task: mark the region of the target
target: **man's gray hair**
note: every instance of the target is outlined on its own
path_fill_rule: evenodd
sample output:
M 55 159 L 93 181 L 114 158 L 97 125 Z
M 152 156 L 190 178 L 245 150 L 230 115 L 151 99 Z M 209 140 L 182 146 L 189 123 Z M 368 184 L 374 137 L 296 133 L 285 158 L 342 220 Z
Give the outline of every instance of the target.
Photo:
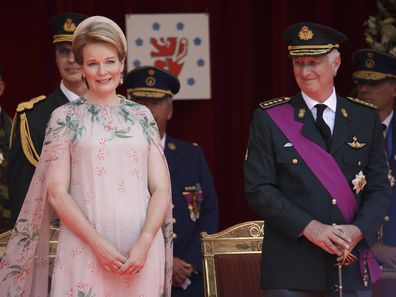
M 327 54 L 328 60 L 331 65 L 332 61 L 333 63 L 335 59 L 340 57 L 340 54 L 338 50 L 336 49 L 333 50 L 329 53 Z

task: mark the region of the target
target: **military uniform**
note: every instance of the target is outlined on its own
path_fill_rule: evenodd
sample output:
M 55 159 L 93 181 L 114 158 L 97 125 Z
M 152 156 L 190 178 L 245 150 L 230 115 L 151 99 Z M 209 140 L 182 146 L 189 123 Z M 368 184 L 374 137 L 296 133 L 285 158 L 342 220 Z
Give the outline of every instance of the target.
M 380 84 L 386 80 L 392 80 L 396 81 L 396 57 L 386 53 L 371 49 L 362 49 L 354 53 L 353 60 L 356 65 L 356 70 L 353 74 L 352 78 L 356 84 L 366 84 L 373 85 Z M 387 159 L 390 167 L 389 178 L 391 182 L 392 188 L 391 203 L 383 222 L 383 226 L 379 233 L 378 239 L 388 246 L 396 247 L 396 189 L 395 185 L 396 163 L 396 110 L 394 108 L 392 117 L 385 133 L 385 150 L 387 155 Z
M 316 120 L 307 104 L 311 102 L 300 93 L 290 98 L 279 98 L 262 103 L 255 112 L 251 125 L 244 167 L 246 196 L 249 204 L 265 221 L 261 270 L 261 286 L 266 296 L 327 296 L 339 288 L 340 280 L 336 264 L 336 256 L 327 252 L 303 235 L 305 229 L 311 222 L 316 221 L 326 226 L 350 224 L 355 225 L 362 232 L 363 238 L 352 252 L 356 254 L 359 249 L 360 261 L 342 267 L 342 282 L 345 296 L 355 296 L 356 290 L 365 296 L 370 294 L 368 269 L 370 258 L 366 248 L 376 242 L 377 230 L 388 205 L 389 185 L 386 172 L 386 163 L 379 119 L 374 106 L 357 99 L 340 97 L 336 94 L 333 86 L 333 94 L 324 101 L 334 104 L 331 110 L 332 116 L 334 107 L 333 129 L 328 143 L 324 133 L 319 127 L 319 108 L 316 104 Z M 339 43 L 346 40 L 346 36 L 332 28 L 312 23 L 305 22 L 293 25 L 284 30 L 284 36 L 289 43 L 289 55 L 294 58 L 295 71 L 301 71 L 301 67 L 307 67 L 306 76 L 313 69 L 310 77 L 315 78 L 321 74 L 330 76 L 334 70 L 323 63 L 327 63 L 333 67 L 337 61 L 314 60 L 313 56 L 326 55 L 339 47 Z M 341 194 L 335 197 L 333 188 L 346 189 L 349 196 Z M 306 90 L 315 94 L 310 87 L 309 82 L 300 82 L 295 72 L 296 79 Z M 345 210 L 355 209 L 344 205 L 356 207 L 356 213 L 346 216 Z M 328 92 L 329 86 L 317 83 Z M 326 238 L 334 237 L 334 233 L 329 233 Z M 330 185 L 326 183 L 327 179 L 333 181 Z M 295 128 L 293 135 L 288 132 Z M 370 272 L 370 277 L 377 277 Z M 362 274 L 359 268 L 362 263 Z M 324 72 L 319 74 L 315 70 Z
M 8 189 L 7 178 L 7 169 L 9 150 L 9 144 L 11 129 L 11 120 L 9 116 L 2 107 L 1 109 L 0 114 L 0 232 L 6 231 L 11 228 L 11 215 L 10 210 Z
M 42 96 L 34 98 L 30 101 L 21 103 L 18 106 L 14 124 L 13 132 L 9 157 L 8 174 L 8 178 L 10 197 L 11 209 L 13 224 L 16 221 L 23 203 L 40 156 L 45 135 L 45 131 L 47 123 L 53 111 L 53 110 L 69 101 L 59 87 L 49 97 Z
M 190 279 L 191 283 L 186 290 L 173 287 L 172 292 L 172 296 L 204 297 L 200 237 L 201 232 L 213 233 L 217 231 L 218 223 L 217 197 L 212 178 L 206 161 L 200 147 L 178 140 L 166 135 L 166 142 L 164 151 L 168 164 L 171 178 L 174 224 L 173 228 L 174 232 L 174 256 L 179 258 L 193 265 L 196 270 Z
M 172 287 L 172 297 L 204 297 L 200 237 L 201 232 L 213 233 L 217 231 L 218 225 L 217 197 L 212 178 L 206 160 L 200 147 L 173 138 L 165 134 L 164 151 L 168 163 L 171 179 L 174 223 L 173 227 L 174 233 L 174 256 L 192 265 L 195 270 L 189 278 L 190 282 L 185 289 Z M 170 100 L 179 91 L 180 85 L 179 80 L 172 74 L 165 70 L 152 66 L 142 66 L 130 71 L 126 78 L 126 84 L 133 101 L 139 99 L 140 103 L 147 104 L 147 100 L 158 102 L 162 100 Z M 163 110 L 158 113 L 164 113 L 168 111 Z
M 18 216 L 23 203 L 41 153 L 47 123 L 53 110 L 69 101 L 59 86 L 50 96 L 40 96 L 19 104 L 14 118 L 10 146 L 8 170 L 8 178 L 12 223 L 14 224 Z M 73 13 L 64 13 L 51 18 L 50 25 L 54 32 L 53 39 L 54 44 L 65 42 L 71 42 L 75 30 L 78 24 L 87 17 L 84 15 Z
M 250 131 L 247 159 L 245 163 L 246 190 L 249 204 L 265 221 L 262 262 L 262 271 L 261 282 L 263 288 L 281 288 L 315 290 L 333 290 L 338 283 L 337 270 L 335 266 L 336 257 L 327 253 L 300 235 L 306 225 L 313 219 L 326 224 L 344 224 L 337 203 L 306 165 L 289 141 L 269 117 L 263 109 L 259 109 L 255 112 Z M 354 222 L 364 234 L 365 240 L 356 249 L 375 243 L 377 230 L 387 206 L 387 177 L 384 171 L 386 167 L 383 150 L 380 125 L 375 109 L 338 96 L 334 135 L 330 151 L 348 181 L 354 180 L 357 173 L 362 170 L 367 178 L 367 188 L 356 196 L 360 210 Z M 282 104 L 291 104 L 295 112 L 295 119 L 303 124 L 302 130 L 305 136 L 326 150 L 325 144 L 315 125 L 314 120 L 301 95 L 299 94 Z M 359 262 L 343 268 L 344 290 L 364 290 L 359 270 Z M 347 143 L 353 143 L 353 137 L 357 137 L 357 142 L 367 144 L 360 149 L 353 148 Z M 375 188 L 380 187 L 380 192 Z

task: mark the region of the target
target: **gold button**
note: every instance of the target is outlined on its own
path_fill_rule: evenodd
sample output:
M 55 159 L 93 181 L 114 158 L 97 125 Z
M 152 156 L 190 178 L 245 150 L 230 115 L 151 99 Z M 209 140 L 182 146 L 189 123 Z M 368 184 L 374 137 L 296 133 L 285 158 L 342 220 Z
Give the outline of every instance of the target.
M 177 238 L 177 234 L 176 233 L 172 233 L 172 238 L 175 239 Z
M 332 199 L 331 203 L 334 205 L 338 204 L 337 203 L 337 200 L 336 199 Z
M 390 217 L 389 216 L 385 216 L 384 219 L 385 222 L 389 222 L 390 221 Z
M 362 162 L 360 161 L 358 161 L 358 166 L 361 166 Z
M 292 165 L 293 163 L 294 165 L 298 163 L 298 160 L 297 159 L 293 159 L 292 161 Z
M 176 222 L 176 219 L 174 217 L 172 220 L 173 224 L 177 223 Z

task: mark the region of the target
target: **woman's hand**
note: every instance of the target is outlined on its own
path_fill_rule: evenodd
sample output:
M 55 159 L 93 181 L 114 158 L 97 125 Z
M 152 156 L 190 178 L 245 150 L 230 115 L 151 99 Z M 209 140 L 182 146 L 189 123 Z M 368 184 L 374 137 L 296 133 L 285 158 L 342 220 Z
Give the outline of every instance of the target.
M 91 246 L 91 247 L 95 254 L 99 262 L 106 271 L 119 273 L 117 272 L 127 260 L 127 258 L 121 254 L 115 246 L 103 237 L 96 240 Z
M 146 262 L 149 250 L 151 246 L 152 241 L 152 237 L 145 235 L 141 235 L 138 241 L 133 245 L 128 254 L 128 257 L 125 263 L 121 267 L 118 271 L 119 274 L 124 275 L 133 275 L 138 273 L 142 269 Z

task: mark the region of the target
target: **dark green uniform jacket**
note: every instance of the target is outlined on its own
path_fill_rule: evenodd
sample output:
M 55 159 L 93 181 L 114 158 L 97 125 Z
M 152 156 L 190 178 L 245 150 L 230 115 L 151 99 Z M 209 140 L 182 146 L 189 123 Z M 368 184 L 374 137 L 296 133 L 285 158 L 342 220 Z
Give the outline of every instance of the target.
M 261 283 L 263 288 L 286 289 L 331 290 L 338 282 L 337 270 L 335 266 L 335 256 L 329 254 L 309 241 L 301 234 L 308 223 L 314 219 L 326 224 L 344 224 L 343 218 L 337 206 L 337 202 L 328 192 L 303 161 L 293 146 L 276 125 L 264 109 L 257 109 L 251 124 L 247 155 L 244 168 L 246 193 L 249 204 L 265 221 L 265 228 L 263 245 Z M 352 189 L 352 181 L 360 171 L 365 175 L 367 183 L 363 190 L 358 193 L 354 190 L 359 210 L 353 222 L 362 231 L 364 238 L 353 251 L 375 244 L 377 233 L 389 203 L 390 185 L 387 176 L 387 167 L 384 152 L 384 141 L 378 116 L 376 110 L 359 100 L 337 96 L 337 107 L 330 151 Z M 291 104 L 294 109 L 295 120 L 303 123 L 302 132 L 309 139 L 326 150 L 326 145 L 315 125 L 313 117 L 300 93 L 281 104 Z M 358 261 L 343 269 L 344 290 L 364 290 Z M 348 144 L 352 142 L 354 136 L 364 146 L 358 149 Z

